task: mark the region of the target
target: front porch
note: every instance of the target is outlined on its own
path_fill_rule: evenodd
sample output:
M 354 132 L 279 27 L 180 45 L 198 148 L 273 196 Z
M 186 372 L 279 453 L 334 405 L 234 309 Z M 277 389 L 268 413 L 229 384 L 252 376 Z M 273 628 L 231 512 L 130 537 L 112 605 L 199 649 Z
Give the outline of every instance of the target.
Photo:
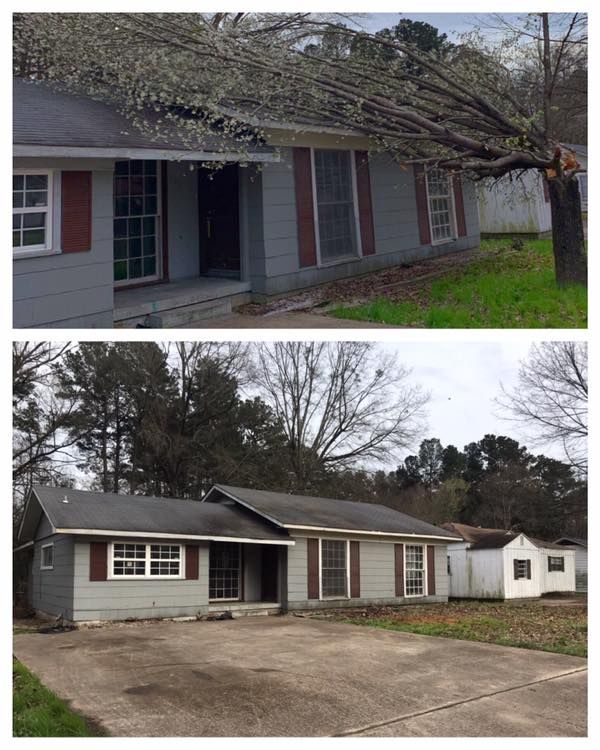
M 145 327 L 158 327 L 163 328 L 182 327 L 203 319 L 229 314 L 234 307 L 250 301 L 250 282 L 233 279 L 212 277 L 198 277 L 119 290 L 114 292 L 114 326 L 120 328 Z

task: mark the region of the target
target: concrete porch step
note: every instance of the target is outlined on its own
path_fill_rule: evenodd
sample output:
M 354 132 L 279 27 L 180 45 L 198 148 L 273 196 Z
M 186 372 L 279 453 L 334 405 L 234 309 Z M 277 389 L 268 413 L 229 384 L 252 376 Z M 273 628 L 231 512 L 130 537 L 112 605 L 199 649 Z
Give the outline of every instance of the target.
M 149 327 L 173 328 L 184 327 L 192 327 L 197 323 L 205 320 L 230 314 L 235 307 L 250 302 L 250 293 L 243 293 L 235 295 L 184 306 L 180 306 L 155 312 L 146 313 L 125 319 L 115 320 L 114 328 L 135 328 L 138 324 L 145 325 L 149 319 L 145 316 L 149 315 L 152 323 Z
M 281 613 L 281 605 L 276 602 L 233 602 L 229 603 L 213 603 L 209 605 L 209 611 L 210 615 L 216 615 L 229 613 L 233 619 L 249 616 L 260 616 L 277 615 Z

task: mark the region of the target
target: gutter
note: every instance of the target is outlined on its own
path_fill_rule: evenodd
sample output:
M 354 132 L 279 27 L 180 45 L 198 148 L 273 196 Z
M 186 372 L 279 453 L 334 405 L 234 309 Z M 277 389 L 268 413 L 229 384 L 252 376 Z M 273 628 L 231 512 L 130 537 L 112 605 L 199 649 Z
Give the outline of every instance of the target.
M 287 546 L 294 546 L 296 541 L 287 539 L 278 540 L 255 538 L 248 538 L 214 535 L 174 534 L 169 533 L 129 531 L 94 529 L 55 528 L 53 533 L 89 536 L 101 536 L 135 538 L 168 539 L 212 541 L 217 541 L 232 542 L 254 544 L 265 544 Z
M 184 161 L 223 162 L 250 163 L 271 163 L 280 161 L 280 154 L 273 152 L 257 153 L 229 152 L 216 152 L 181 150 L 153 148 L 87 147 L 14 144 L 13 149 L 13 157 L 45 157 L 68 158 L 148 159 L 157 160 Z

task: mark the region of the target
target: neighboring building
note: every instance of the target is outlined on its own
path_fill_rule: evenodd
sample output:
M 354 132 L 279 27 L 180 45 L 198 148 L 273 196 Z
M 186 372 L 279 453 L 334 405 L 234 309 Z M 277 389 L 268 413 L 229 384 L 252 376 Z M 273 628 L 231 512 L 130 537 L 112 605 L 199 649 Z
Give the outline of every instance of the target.
M 575 553 L 556 544 L 533 538 L 517 532 L 469 526 L 465 524 L 451 523 L 443 527 L 459 535 L 463 541 L 448 544 L 449 596 L 460 598 L 504 599 L 537 597 L 550 592 L 575 592 Z
M 588 552 L 586 539 L 570 537 L 560 537 L 554 543 L 564 548 L 574 550 L 575 556 L 576 592 L 587 592 L 587 583 L 588 565 L 587 558 Z
M 325 125 L 264 123 L 265 141 L 242 145 L 207 136 L 193 148 L 174 137 L 165 143 L 149 139 L 108 104 L 59 91 L 45 84 L 15 80 L 13 102 L 14 179 L 13 208 L 14 327 L 94 327 L 135 326 L 155 315 L 154 324 L 172 327 L 224 313 L 237 304 L 395 265 L 476 247 L 479 242 L 479 223 L 474 185 L 439 170 L 403 169 L 384 153 L 369 152 L 372 145 L 366 137 Z M 201 169 L 203 163 L 225 162 L 220 171 Z
M 550 236 L 552 230 L 551 211 L 548 187 L 540 172 L 533 170 L 528 170 L 517 177 L 505 176 L 499 179 L 482 182 L 479 188 L 479 210 L 480 228 L 482 237 L 520 236 L 537 238 Z M 571 144 L 564 144 L 569 150 L 573 151 L 583 171 L 577 175 L 580 189 L 582 211 L 587 212 L 587 146 Z
M 75 621 L 119 620 L 129 618 L 191 617 L 217 612 L 274 612 L 304 609 L 448 601 L 447 543 L 459 540 L 457 535 L 381 505 L 284 494 L 217 485 L 209 491 L 202 502 L 78 491 L 64 488 L 35 487 L 30 494 L 19 531 L 18 554 L 28 556 L 28 602 L 37 611 Z

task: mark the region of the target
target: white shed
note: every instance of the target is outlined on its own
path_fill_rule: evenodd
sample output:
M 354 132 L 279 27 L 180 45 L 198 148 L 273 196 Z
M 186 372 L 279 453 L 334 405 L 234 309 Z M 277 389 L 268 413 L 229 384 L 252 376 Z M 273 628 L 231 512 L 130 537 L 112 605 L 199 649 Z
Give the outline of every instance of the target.
M 547 592 L 575 591 L 575 556 L 573 552 L 551 543 L 529 537 L 523 533 L 494 529 L 487 529 L 454 523 L 444 525 L 447 529 L 459 534 L 464 541 L 448 544 L 449 597 L 504 599 L 538 597 Z
M 576 592 L 587 592 L 587 576 L 588 570 L 587 551 L 587 539 L 571 537 L 561 537 L 555 541 L 555 544 L 567 549 L 573 550 L 575 555 Z

